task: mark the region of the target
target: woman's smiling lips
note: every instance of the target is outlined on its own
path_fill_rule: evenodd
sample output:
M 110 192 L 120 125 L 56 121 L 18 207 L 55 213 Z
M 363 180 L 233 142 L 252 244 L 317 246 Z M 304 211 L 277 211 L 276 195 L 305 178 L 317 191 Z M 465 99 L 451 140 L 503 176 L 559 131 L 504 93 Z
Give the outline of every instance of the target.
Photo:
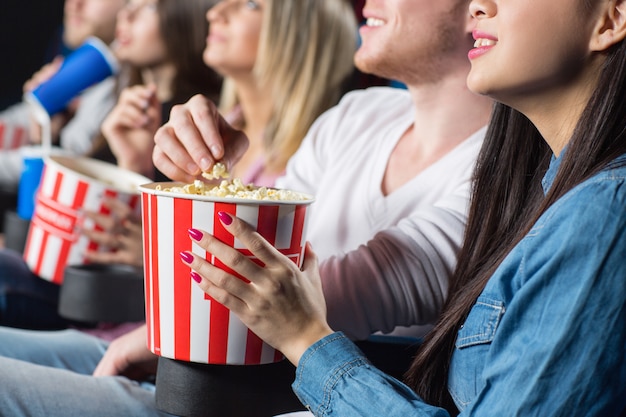
M 224 42 L 226 38 L 221 34 L 215 31 L 210 31 L 208 36 L 207 38 L 207 42 Z
M 488 52 L 491 48 L 497 44 L 497 38 L 494 36 L 484 32 L 475 29 L 472 33 L 475 40 L 474 48 L 468 52 L 468 58 L 471 60 L 479 57 Z

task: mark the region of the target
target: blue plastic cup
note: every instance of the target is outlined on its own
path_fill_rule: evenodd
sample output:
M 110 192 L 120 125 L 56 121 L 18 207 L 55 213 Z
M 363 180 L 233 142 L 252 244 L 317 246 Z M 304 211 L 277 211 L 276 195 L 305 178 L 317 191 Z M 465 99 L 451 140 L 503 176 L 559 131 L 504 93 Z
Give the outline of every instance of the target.
M 40 147 L 25 147 L 21 149 L 23 160 L 23 167 L 18 187 L 17 204 L 17 212 L 18 216 L 25 220 L 31 220 L 34 211 L 36 194 L 41 181 L 44 164 L 44 150 Z
M 48 80 L 32 91 L 25 94 L 25 100 L 36 108 L 43 109 L 49 117 L 60 112 L 66 108 L 70 101 L 85 89 L 117 73 L 119 67 L 116 59 L 110 49 L 98 38 L 90 37 L 87 41 L 66 58 L 58 71 Z

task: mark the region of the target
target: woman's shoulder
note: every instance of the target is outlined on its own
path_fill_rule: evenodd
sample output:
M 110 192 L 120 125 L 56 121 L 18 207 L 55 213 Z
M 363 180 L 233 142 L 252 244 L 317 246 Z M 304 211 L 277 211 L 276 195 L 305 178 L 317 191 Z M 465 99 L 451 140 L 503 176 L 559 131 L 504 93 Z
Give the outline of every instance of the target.
M 529 234 L 543 234 L 558 231 L 559 235 L 569 234 L 573 238 L 580 234 L 588 237 L 596 234 L 601 241 L 610 234 L 621 234 L 626 227 L 626 156 L 617 159 L 607 167 L 574 187 L 554 203 L 544 214 Z
M 615 279 L 622 279 L 626 271 L 626 264 L 623 259 L 626 248 L 626 167 L 615 166 L 601 171 L 574 187 L 561 197 L 545 211 L 501 266 L 501 271 L 514 271 L 518 278 L 512 281 L 517 290 L 530 281 L 537 283 L 533 288 L 542 288 L 548 285 L 561 285 L 564 289 L 574 285 L 581 286 L 601 281 L 613 286 Z
M 614 205 L 623 212 L 626 212 L 626 204 L 622 204 L 626 199 L 626 155 L 623 155 L 607 165 L 607 167 L 598 172 L 576 186 L 562 198 L 562 204 L 566 206 L 575 206 L 580 208 L 586 206 L 595 207 L 599 208 L 603 206 L 607 208 Z

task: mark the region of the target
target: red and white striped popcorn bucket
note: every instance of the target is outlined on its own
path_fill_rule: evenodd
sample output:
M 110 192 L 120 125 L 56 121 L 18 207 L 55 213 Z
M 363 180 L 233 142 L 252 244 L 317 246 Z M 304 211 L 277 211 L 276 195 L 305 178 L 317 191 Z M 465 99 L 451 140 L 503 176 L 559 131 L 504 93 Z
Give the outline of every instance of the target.
M 277 362 L 284 358 L 282 354 L 264 342 L 241 322 L 238 317 L 221 304 L 213 300 L 197 285 L 190 279 L 190 268 L 180 260 L 179 252 L 189 251 L 201 256 L 213 264 L 234 274 L 235 273 L 210 254 L 191 241 L 188 234 L 190 228 L 199 229 L 214 235 L 223 242 L 231 245 L 250 258 L 258 262 L 242 243 L 225 230 L 217 215 L 221 211 L 239 217 L 251 225 L 281 252 L 293 260 L 298 266 L 302 266 L 307 224 L 307 212 L 314 198 L 301 201 L 264 201 L 183 194 L 157 190 L 158 186 L 169 187 L 174 183 L 155 183 L 140 187 L 142 194 L 142 218 L 144 241 L 144 263 L 147 333 L 147 345 L 152 352 L 163 357 L 182 361 L 213 364 L 253 365 Z
M 67 265 L 80 265 L 88 263 L 83 254 L 86 250 L 111 251 L 112 248 L 101 246 L 76 231 L 77 224 L 88 230 L 98 230 L 98 225 L 81 215 L 81 210 L 109 214 L 108 208 L 104 204 L 105 197 L 118 198 L 140 213 L 139 185 L 149 182 L 149 178 L 105 162 L 85 157 L 49 156 L 45 160 L 41 181 L 36 197 L 35 207 L 23 256 L 32 272 L 44 279 L 58 284 L 62 283 L 64 270 Z
M 0 120 L 0 150 L 11 150 L 20 148 L 28 143 L 28 136 L 26 130 L 23 126 L 18 125 L 14 125 Z

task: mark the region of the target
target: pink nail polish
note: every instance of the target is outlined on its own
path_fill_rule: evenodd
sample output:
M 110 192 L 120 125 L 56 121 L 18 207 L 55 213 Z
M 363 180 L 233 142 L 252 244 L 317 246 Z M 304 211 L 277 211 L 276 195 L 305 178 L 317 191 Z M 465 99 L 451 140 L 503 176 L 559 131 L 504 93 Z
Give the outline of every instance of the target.
M 200 283 L 202 281 L 202 277 L 196 272 L 195 271 L 191 271 L 190 274 L 191 278 L 197 283 Z
M 184 262 L 188 264 L 192 262 L 193 262 L 194 258 L 192 254 L 183 251 L 179 253 L 180 257 Z
M 228 225 L 232 224 L 233 218 L 228 213 L 220 211 L 219 213 L 218 211 L 218 216 L 222 223 L 228 226 Z
M 188 233 L 191 238 L 197 241 L 199 241 L 202 239 L 203 235 L 204 234 L 200 231 L 196 229 L 190 228 L 192 229 L 188 229 Z

